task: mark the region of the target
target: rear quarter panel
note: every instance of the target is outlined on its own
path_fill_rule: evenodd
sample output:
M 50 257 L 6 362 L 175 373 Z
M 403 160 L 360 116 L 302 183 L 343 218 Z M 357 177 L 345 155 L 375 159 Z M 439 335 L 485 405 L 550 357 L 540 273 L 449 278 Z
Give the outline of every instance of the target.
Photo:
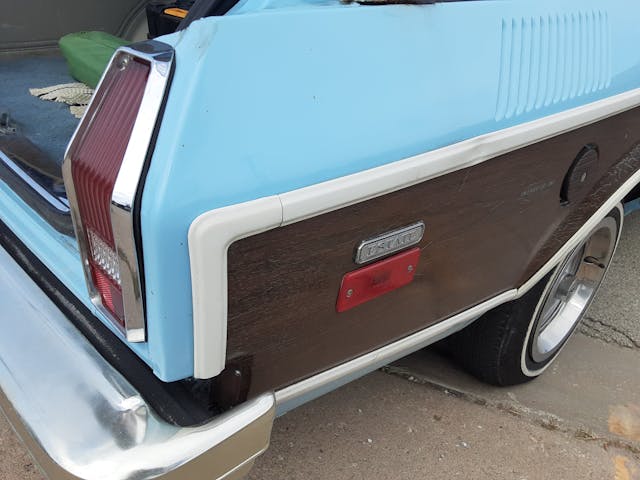
M 639 44 L 640 34 L 635 24 L 640 8 L 635 2 L 618 0 L 604 4 L 598 1 L 498 1 L 458 2 L 418 6 L 296 5 L 285 8 L 200 20 L 184 31 L 162 39 L 175 45 L 177 61 L 175 75 L 144 190 L 141 215 L 150 350 L 161 378 L 172 380 L 193 374 L 193 332 L 187 228 L 204 211 L 285 192 L 375 167 L 490 132 L 513 126 L 640 87 L 640 52 L 627 46 Z M 530 158 L 503 159 L 503 170 L 469 179 L 494 193 L 478 203 L 473 195 L 454 197 L 446 187 L 423 186 L 440 200 L 423 206 L 443 223 L 451 211 L 479 215 L 478 225 L 492 225 L 489 236 L 507 232 L 507 237 L 519 242 L 515 252 L 505 252 L 505 260 L 522 261 L 534 242 L 541 249 L 554 224 L 546 225 L 535 240 L 521 240 L 522 233 L 507 228 L 507 223 L 494 223 L 495 213 L 538 177 L 566 167 L 575 154 L 572 144 L 557 163 L 534 164 Z M 515 180 L 504 173 L 519 163 L 530 168 L 530 178 Z M 448 231 L 460 261 L 472 252 L 455 243 L 462 231 Z M 449 309 L 464 308 L 462 303 L 434 305 L 432 321 Z M 338 251 L 354 239 L 331 237 Z M 511 283 L 526 272 L 503 272 Z M 482 255 L 496 254 L 497 246 L 489 247 Z M 484 269 L 477 267 L 471 278 L 475 281 Z M 462 181 L 457 175 L 449 180 L 459 187 Z M 498 188 L 512 197 L 497 198 Z M 511 213 L 521 205 L 516 203 L 508 207 Z M 479 299 L 489 290 L 475 293 Z M 447 276 L 457 271 L 450 265 Z M 360 233 L 374 230 L 372 224 Z

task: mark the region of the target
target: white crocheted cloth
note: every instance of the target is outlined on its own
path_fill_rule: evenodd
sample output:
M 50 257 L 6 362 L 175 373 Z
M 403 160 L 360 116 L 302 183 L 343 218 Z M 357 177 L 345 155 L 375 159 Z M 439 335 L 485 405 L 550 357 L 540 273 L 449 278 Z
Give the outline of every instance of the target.
M 82 83 L 70 83 L 68 84 L 62 84 L 44 88 L 34 88 L 29 90 L 30 94 L 44 100 L 60 102 L 70 105 L 70 112 L 77 118 L 81 118 L 84 113 L 89 102 L 93 94 L 94 90 Z

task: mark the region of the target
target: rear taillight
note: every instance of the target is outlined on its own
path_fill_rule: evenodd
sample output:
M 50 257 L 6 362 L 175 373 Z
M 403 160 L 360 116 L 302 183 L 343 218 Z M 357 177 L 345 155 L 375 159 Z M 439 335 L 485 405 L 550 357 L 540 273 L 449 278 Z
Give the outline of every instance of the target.
M 66 153 L 63 173 L 87 281 L 93 302 L 99 307 L 123 330 L 130 341 L 144 341 L 146 337 L 141 260 L 136 239 L 135 202 L 142 172 L 149 153 L 156 125 L 168 82 L 173 56 L 172 47 L 152 41 L 120 49 L 113 57 L 79 126 Z
M 90 111 L 90 122 L 84 122 L 78 133 L 79 140 L 70 153 L 73 164 L 72 173 L 79 213 L 82 219 L 85 241 L 88 247 L 88 261 L 92 281 L 100 296 L 101 303 L 114 317 L 121 326 L 125 326 L 119 263 L 111 221 L 111 198 L 143 96 L 149 72 L 149 64 L 119 53 L 115 63 L 117 67 L 109 69 Z

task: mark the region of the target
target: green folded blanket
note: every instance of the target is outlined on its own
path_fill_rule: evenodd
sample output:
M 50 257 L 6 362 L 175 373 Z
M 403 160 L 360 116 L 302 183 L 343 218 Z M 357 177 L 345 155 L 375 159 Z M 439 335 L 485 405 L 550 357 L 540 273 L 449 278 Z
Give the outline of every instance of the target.
M 62 37 L 59 41 L 59 46 L 68 64 L 70 74 L 77 80 L 93 88 L 95 88 L 101 77 L 103 72 L 106 68 L 109 61 L 116 49 L 130 42 L 103 32 L 91 31 L 93 32 L 81 32 L 69 34 Z

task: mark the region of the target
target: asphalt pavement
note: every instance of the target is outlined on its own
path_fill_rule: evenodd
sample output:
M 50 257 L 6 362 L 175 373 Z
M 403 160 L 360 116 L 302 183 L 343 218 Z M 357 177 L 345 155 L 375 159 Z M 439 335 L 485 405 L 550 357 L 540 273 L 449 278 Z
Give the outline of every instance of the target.
M 540 378 L 523 386 L 504 388 L 487 387 L 466 374 L 432 348 L 421 351 L 297 409 L 276 420 L 270 450 L 256 462 L 250 480 L 315 479 L 385 480 L 390 479 L 553 479 L 640 480 L 640 270 L 640 211 L 626 217 L 624 232 L 612 268 L 577 334 L 572 338 L 554 365 Z M 33 480 L 42 478 L 4 420 L 0 419 L 0 480 Z

